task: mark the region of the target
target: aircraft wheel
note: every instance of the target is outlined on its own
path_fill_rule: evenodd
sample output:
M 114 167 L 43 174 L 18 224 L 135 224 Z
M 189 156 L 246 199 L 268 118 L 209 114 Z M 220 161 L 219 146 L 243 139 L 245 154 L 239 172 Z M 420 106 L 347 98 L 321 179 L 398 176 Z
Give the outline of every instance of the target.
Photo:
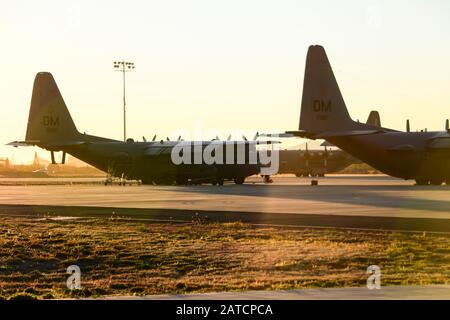
M 223 186 L 224 182 L 225 181 L 221 178 L 220 177 L 217 181 L 218 185 Z
M 299 178 L 303 176 L 301 173 L 295 173 L 295 176 Z
M 243 177 L 235 177 L 234 180 L 235 184 L 243 184 L 245 180 L 245 178 Z
M 177 177 L 175 181 L 175 184 L 178 185 L 186 185 L 187 183 L 187 179 L 184 177 Z
M 415 178 L 416 184 L 417 185 L 422 186 L 427 185 L 429 184 L 429 180 L 428 179 L 418 178 L 416 180 Z
M 439 186 L 440 185 L 443 183 L 443 179 L 439 178 L 432 178 L 430 182 L 431 185 Z

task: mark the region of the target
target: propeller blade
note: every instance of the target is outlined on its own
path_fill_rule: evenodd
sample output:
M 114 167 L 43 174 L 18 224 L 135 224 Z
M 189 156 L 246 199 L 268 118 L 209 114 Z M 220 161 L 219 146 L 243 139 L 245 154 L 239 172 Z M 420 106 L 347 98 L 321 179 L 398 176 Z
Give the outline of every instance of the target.
M 147 142 L 146 138 L 144 137 L 146 136 L 142 136 L 143 141 L 146 142 Z
M 227 139 L 227 141 L 230 141 L 232 137 L 232 135 L 230 134 Z
M 152 141 L 155 141 L 157 137 L 157 135 L 155 134 L 152 139 Z
M 248 141 L 246 137 L 245 136 L 244 134 L 242 137 L 244 141 Z
M 450 128 L 449 119 L 446 119 L 445 131 L 446 130 L 448 133 L 450 130 Z
M 410 123 L 409 118 L 406 122 L 406 132 L 410 132 Z
M 256 132 L 255 136 L 254 136 L 253 140 L 257 140 L 257 139 L 259 136 L 259 132 Z

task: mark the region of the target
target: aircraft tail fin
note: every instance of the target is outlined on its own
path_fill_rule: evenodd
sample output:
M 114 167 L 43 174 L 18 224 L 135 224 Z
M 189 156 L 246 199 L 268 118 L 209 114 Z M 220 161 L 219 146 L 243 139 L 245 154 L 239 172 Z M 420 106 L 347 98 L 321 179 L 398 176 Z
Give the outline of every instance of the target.
M 303 131 L 315 134 L 317 133 L 367 129 L 366 125 L 352 120 L 349 115 L 348 111 L 333 72 L 325 51 L 323 47 L 318 45 L 314 45 L 309 47 L 307 55 L 304 80 L 299 129 Z
M 378 111 L 373 110 L 375 111 L 371 111 L 367 120 L 366 124 L 378 127 L 381 127 L 381 123 L 380 116 L 378 112 Z
M 63 141 L 74 141 L 78 139 L 80 135 L 74 123 L 55 81 L 51 73 L 45 72 L 41 72 L 36 75 L 34 83 L 26 134 L 26 141 L 34 141 L 37 145 L 41 144 L 45 144 Z

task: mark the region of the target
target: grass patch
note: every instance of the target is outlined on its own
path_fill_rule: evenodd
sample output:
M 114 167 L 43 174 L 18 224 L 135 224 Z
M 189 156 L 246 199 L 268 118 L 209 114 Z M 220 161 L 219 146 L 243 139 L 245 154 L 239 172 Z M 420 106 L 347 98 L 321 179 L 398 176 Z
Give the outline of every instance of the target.
M 145 223 L 126 220 L 114 220 L 101 218 L 66 220 L 0 216 L 0 299 L 37 299 L 95 297 L 107 295 L 133 295 L 225 291 L 288 289 L 300 288 L 323 287 L 364 286 L 367 278 L 366 270 L 369 265 L 379 265 L 382 270 L 382 285 L 445 284 L 450 283 L 450 236 L 445 234 L 410 233 L 330 229 L 257 227 L 243 223 L 199 223 L 179 224 Z M 66 288 L 67 266 L 77 264 L 82 269 L 81 290 L 71 291 Z

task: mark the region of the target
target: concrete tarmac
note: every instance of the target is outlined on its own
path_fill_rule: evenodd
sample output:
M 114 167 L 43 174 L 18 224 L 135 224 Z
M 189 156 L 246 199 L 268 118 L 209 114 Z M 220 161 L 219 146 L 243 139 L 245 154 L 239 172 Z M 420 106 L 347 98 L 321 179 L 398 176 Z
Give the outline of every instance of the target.
M 16 185 L 14 180 L 0 178 L 0 215 L 41 215 L 87 217 L 120 217 L 139 220 L 185 222 L 200 217 L 215 221 L 241 221 L 256 224 L 296 227 L 300 226 L 372 229 L 450 233 L 450 186 L 415 186 L 412 181 L 405 181 L 385 176 L 363 176 L 334 175 L 319 179 L 319 186 L 310 186 L 310 179 L 280 176 L 274 178 L 274 184 L 263 184 L 261 178 L 253 177 L 245 185 L 201 186 L 103 186 L 100 179 L 23 179 Z M 380 290 L 369 290 L 365 288 L 341 288 L 276 291 L 256 291 L 177 295 L 113 297 L 107 299 L 235 299 L 239 300 L 290 299 L 298 300 L 321 299 L 450 299 L 450 285 L 445 285 L 431 286 L 394 286 L 384 287 Z
M 275 177 L 273 184 L 263 184 L 260 177 L 251 177 L 245 185 L 230 184 L 223 186 L 204 185 L 200 186 L 105 186 L 98 184 L 34 185 L 32 181 L 27 185 L 0 185 L 0 213 L 7 214 L 9 209 L 13 211 L 22 206 L 59 208 L 69 214 L 68 208 L 82 208 L 86 211 L 101 213 L 95 208 L 109 208 L 105 214 L 111 215 L 114 207 L 121 215 L 145 219 L 188 220 L 197 212 L 219 221 L 233 221 L 237 220 L 263 224 L 333 226 L 364 228 L 381 228 L 420 231 L 433 231 L 450 232 L 450 186 L 415 186 L 412 181 L 405 181 L 382 175 L 376 176 L 366 176 L 332 175 L 319 180 L 319 186 L 310 186 L 310 179 L 283 176 Z M 427 227 L 433 223 L 436 227 Z
M 370 216 L 421 218 L 450 218 L 450 186 L 414 186 L 412 182 L 392 178 L 385 176 L 332 176 L 319 179 L 319 186 L 310 186 L 310 179 L 290 177 L 274 177 L 274 184 L 262 184 L 260 178 L 251 178 L 248 184 L 217 186 L 206 185 L 198 186 L 108 186 L 89 184 L 75 184 L 69 179 L 72 184 L 62 185 L 34 185 L 8 186 L 0 185 L 0 204 L 46 205 L 65 206 L 88 206 L 126 208 L 145 208 L 226 211 L 304 214 Z

